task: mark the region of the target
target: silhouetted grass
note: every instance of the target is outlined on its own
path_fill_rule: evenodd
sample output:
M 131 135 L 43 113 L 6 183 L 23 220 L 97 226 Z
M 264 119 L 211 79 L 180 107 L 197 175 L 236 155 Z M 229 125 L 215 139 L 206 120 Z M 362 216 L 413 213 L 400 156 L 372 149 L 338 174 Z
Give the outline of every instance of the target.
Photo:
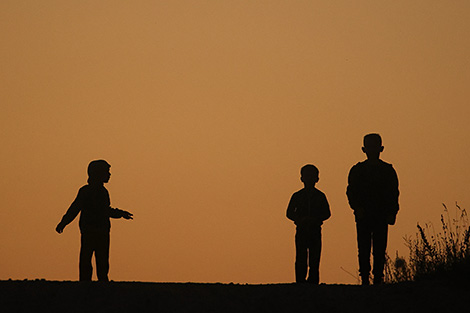
M 405 258 L 400 257 L 397 252 L 395 259 L 393 260 L 387 255 L 386 255 L 385 278 L 386 283 L 392 283 L 403 282 L 412 280 L 412 274 L 411 269 L 408 263 Z
M 437 234 L 432 224 L 425 224 L 423 228 L 418 222 L 417 226 L 418 230 L 414 238 L 409 238 L 405 237 L 406 244 L 410 253 L 408 262 L 403 258 L 396 255 L 395 260 L 388 258 L 386 269 L 386 282 L 400 282 L 412 280 L 436 279 L 458 281 L 464 282 L 470 278 L 470 227 L 467 212 L 456 204 L 455 211 L 455 217 L 452 217 L 447 207 L 443 204 L 444 208 L 444 212 L 441 216 L 441 229 Z

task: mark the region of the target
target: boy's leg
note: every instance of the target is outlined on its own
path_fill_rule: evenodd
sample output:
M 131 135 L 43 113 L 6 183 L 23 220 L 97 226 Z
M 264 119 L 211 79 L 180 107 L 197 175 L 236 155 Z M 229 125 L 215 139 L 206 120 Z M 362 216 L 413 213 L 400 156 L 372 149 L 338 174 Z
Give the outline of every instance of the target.
M 357 236 L 358 248 L 359 270 L 363 285 L 369 285 L 369 278 L 371 266 L 370 265 L 370 261 L 372 233 L 371 227 L 369 222 L 365 221 L 356 222 Z
M 319 284 L 319 269 L 321 253 L 322 244 L 321 239 L 321 228 L 313 232 L 310 239 L 311 241 L 309 245 L 309 275 L 307 281 L 313 284 Z
M 374 284 L 380 284 L 383 282 L 385 259 L 386 249 L 387 245 L 388 229 L 388 224 L 385 222 L 381 223 L 378 223 L 374 225 L 373 235 L 372 239 L 373 245 L 373 266 Z
M 91 261 L 94 249 L 94 242 L 93 237 L 88 233 L 81 233 L 81 244 L 79 262 L 79 281 L 91 281 L 92 277 L 92 265 Z
M 302 283 L 306 281 L 306 277 L 308 268 L 307 259 L 308 257 L 307 246 L 304 234 L 297 231 L 295 238 L 296 253 L 295 270 L 296 283 Z
M 109 230 L 105 232 L 101 233 L 97 236 L 97 245 L 95 253 L 95 256 L 97 268 L 97 273 L 98 281 L 108 281 L 109 263 L 109 255 L 110 235 Z

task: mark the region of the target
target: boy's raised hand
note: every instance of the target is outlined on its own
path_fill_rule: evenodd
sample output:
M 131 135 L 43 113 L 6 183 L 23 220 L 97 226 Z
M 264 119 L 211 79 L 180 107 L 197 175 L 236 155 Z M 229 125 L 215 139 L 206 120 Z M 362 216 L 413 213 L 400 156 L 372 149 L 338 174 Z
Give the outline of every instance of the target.
M 133 217 L 133 214 L 129 212 L 126 211 L 122 211 L 122 216 L 123 218 L 128 220 L 131 219 L 132 221 Z

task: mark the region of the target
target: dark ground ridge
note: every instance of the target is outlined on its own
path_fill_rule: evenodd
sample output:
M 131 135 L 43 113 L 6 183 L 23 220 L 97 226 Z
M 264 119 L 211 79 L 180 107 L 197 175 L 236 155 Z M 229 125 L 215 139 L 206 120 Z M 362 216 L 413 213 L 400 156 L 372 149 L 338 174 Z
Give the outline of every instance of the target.
M 264 284 L 260 285 L 244 284 L 198 283 L 111 282 L 107 283 L 94 282 L 84 283 L 72 281 L 20 280 L 0 281 L 0 311 L 5 312 L 128 312 L 381 312 L 423 312 L 427 311 L 454 312 L 462 310 L 467 311 L 469 307 L 470 288 L 461 285 L 457 286 L 447 282 L 411 282 L 378 286 L 332 285 Z

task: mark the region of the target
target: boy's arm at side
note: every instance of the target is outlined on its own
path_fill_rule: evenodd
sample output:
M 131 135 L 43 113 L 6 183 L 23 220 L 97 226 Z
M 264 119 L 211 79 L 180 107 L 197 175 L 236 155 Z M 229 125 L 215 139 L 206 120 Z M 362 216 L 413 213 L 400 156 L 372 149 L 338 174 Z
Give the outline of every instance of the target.
M 67 225 L 73 221 L 80 211 L 81 208 L 80 203 L 80 191 L 79 193 L 59 223 L 56 227 L 56 232 L 60 233 L 59 234 L 63 232 L 63 230 Z
M 359 198 L 358 191 L 358 184 L 359 186 L 358 177 L 358 169 L 357 165 L 356 165 L 351 168 L 351 169 L 348 176 L 348 184 L 347 188 L 346 193 L 348 200 L 348 202 L 352 210 L 355 211 L 358 209 L 360 210 L 361 206 L 361 202 Z
M 391 169 L 389 177 L 390 192 L 389 191 L 390 196 L 389 203 L 389 212 L 387 218 L 387 223 L 390 225 L 394 225 L 396 221 L 396 217 L 399 210 L 399 186 L 398 177 L 396 172 L 393 167 L 393 166 L 390 165 L 390 169 Z
M 292 196 L 289 202 L 286 213 L 286 217 L 291 220 L 295 222 L 296 222 L 297 219 L 296 208 L 294 197 L 295 196 Z
M 133 219 L 133 214 L 127 211 L 121 210 L 117 208 L 111 208 L 110 206 L 110 217 L 113 218 L 120 218 L 129 219 Z
M 348 184 L 346 194 L 347 194 L 348 202 L 352 210 L 353 210 L 356 222 L 363 219 L 365 215 L 365 213 L 361 199 L 360 192 L 359 193 L 360 179 L 359 172 L 360 168 L 358 167 L 359 163 L 354 166 L 351 169 L 348 176 Z
M 398 176 L 395 170 L 392 165 L 391 169 L 392 169 L 391 173 L 392 197 L 392 207 L 394 211 L 395 215 L 399 210 L 399 200 L 398 202 L 400 192 L 399 191 L 399 185 Z
M 329 204 L 327 199 L 325 195 L 323 195 L 323 199 L 322 214 L 321 218 L 322 222 L 330 218 L 331 217 L 331 213 Z

